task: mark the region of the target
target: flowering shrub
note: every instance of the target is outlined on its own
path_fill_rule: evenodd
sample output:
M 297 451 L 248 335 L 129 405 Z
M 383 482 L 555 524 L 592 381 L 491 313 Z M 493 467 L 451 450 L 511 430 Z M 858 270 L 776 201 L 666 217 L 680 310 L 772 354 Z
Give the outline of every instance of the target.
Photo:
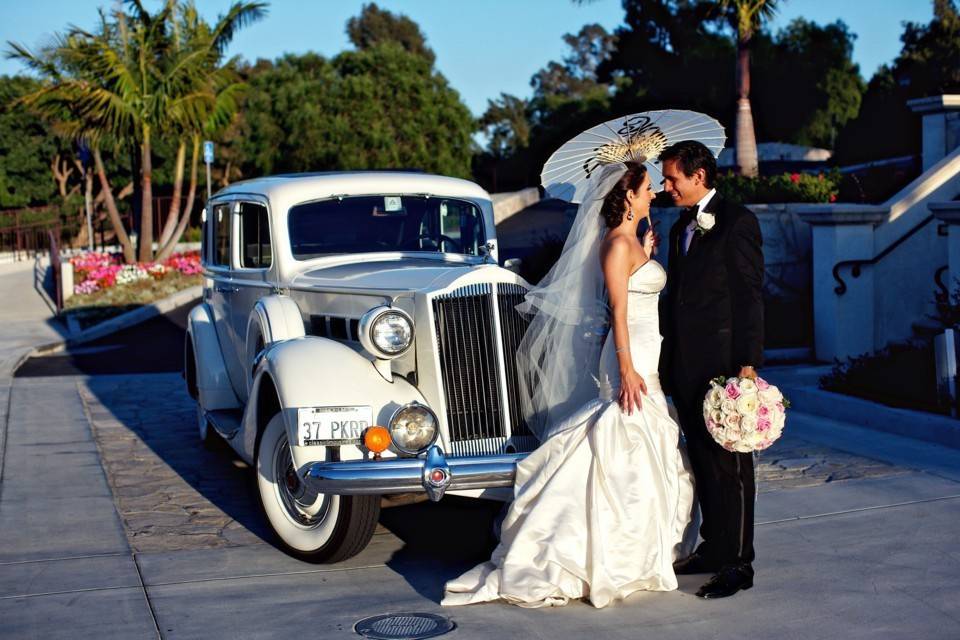
M 146 279 L 150 277 L 147 271 L 138 265 L 124 265 L 115 273 L 115 283 L 119 285 L 127 284 Z
M 73 266 L 75 283 L 74 293 L 83 295 L 118 285 L 125 285 L 152 278 L 158 280 L 162 279 L 172 272 L 178 272 L 187 276 L 200 274 L 202 270 L 198 251 L 173 255 L 163 263 L 143 263 L 132 265 L 123 265 L 121 255 L 93 252 L 86 252 L 70 258 L 70 262 Z
M 202 271 L 199 252 L 190 252 L 182 254 L 175 254 L 166 261 L 165 266 L 180 272 L 185 275 L 193 275 L 200 274 Z
M 820 173 L 815 175 L 804 173 L 786 173 L 775 176 L 762 176 L 755 178 L 732 175 L 722 175 L 717 177 L 717 190 L 728 200 L 746 204 L 780 203 L 801 202 L 826 203 L 836 201 L 840 186 L 841 174 L 835 169 L 827 173 Z

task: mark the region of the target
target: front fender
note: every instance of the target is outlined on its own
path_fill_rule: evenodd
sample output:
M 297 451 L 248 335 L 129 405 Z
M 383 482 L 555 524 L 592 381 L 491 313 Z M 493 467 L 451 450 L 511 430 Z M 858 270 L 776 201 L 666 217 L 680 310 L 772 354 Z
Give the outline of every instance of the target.
M 324 458 L 326 448 L 315 446 L 297 447 L 297 411 L 299 407 L 371 405 L 375 424 L 386 426 L 395 411 L 405 404 L 415 401 L 426 404 L 420 392 L 404 378 L 395 375 L 390 383 L 378 373 L 371 361 L 341 343 L 320 337 L 308 336 L 276 343 L 267 349 L 257 367 L 248 414 L 256 417 L 255 403 L 259 402 L 261 385 L 269 383 L 274 387 L 284 419 L 295 465 L 299 470 L 304 464 Z M 354 446 L 341 446 L 340 451 L 341 459 L 361 459 L 364 451 Z M 257 430 L 246 428 L 244 447 L 253 452 L 256 446 Z
M 188 317 L 186 338 L 192 346 L 195 360 L 198 403 L 206 410 L 229 409 L 239 408 L 240 404 L 230 382 L 213 319 L 213 315 L 206 303 L 201 303 L 192 309 Z
M 305 333 L 304 323 L 298 306 L 291 298 L 281 295 L 270 295 L 259 299 L 250 314 L 247 326 L 245 346 L 246 361 L 250 367 L 261 350 L 278 342 L 303 337 Z M 248 370 L 251 374 L 248 380 L 248 398 L 253 392 L 253 371 Z

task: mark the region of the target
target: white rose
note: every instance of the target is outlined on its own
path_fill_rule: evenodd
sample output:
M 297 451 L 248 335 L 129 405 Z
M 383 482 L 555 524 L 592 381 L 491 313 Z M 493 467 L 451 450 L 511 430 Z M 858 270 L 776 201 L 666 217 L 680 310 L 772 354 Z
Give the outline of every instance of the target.
M 724 417 L 720 410 L 713 409 L 710 413 L 710 418 L 718 425 L 722 424 L 723 418 Z
M 737 403 L 733 399 L 726 398 L 721 401 L 720 410 L 725 414 L 729 414 L 737 412 Z
M 707 403 L 710 407 L 715 408 L 719 408 L 723 399 L 722 394 L 723 390 L 719 387 L 713 386 L 708 392 L 706 398 Z
M 757 392 L 757 385 L 752 379 L 744 378 L 740 380 L 739 386 L 741 393 L 746 394 L 752 394 Z
M 771 387 L 767 389 L 759 391 L 759 396 L 762 403 L 770 405 L 780 402 L 783 398 L 781 392 L 775 387 Z
M 753 393 L 754 394 L 744 394 L 737 400 L 736 407 L 740 414 L 753 416 L 755 415 L 759 406 L 759 400 L 757 394 Z
M 782 430 L 785 424 L 785 414 L 777 412 L 774 416 L 772 422 L 772 426 L 778 430 Z
M 696 218 L 698 226 L 705 231 L 709 231 L 714 227 L 716 222 L 714 214 L 707 212 L 702 212 L 702 211 L 697 214 Z
M 749 433 L 754 433 L 757 428 L 757 422 L 756 418 L 752 415 L 747 414 L 743 416 L 740 421 L 740 431 L 746 434 Z
M 725 415 L 722 423 L 724 427 L 728 429 L 735 430 L 739 429 L 741 419 L 739 415 L 735 413 L 731 413 Z

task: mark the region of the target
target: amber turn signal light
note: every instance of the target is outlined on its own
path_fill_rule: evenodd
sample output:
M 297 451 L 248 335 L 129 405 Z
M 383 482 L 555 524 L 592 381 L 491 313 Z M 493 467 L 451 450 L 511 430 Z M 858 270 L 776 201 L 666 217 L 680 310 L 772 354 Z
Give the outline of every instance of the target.
M 378 454 L 389 448 L 391 442 L 391 438 L 387 428 L 380 426 L 372 426 L 365 429 L 363 438 L 365 447 L 373 453 Z

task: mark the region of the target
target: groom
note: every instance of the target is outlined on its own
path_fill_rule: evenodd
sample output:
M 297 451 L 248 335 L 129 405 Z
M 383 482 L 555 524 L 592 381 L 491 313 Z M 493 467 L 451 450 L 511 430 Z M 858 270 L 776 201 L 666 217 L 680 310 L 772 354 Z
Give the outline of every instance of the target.
M 753 531 L 755 486 L 752 454 L 728 452 L 714 441 L 705 427 L 702 405 L 710 379 L 722 375 L 756 377 L 755 368 L 763 364 L 763 307 L 761 291 L 764 271 L 761 232 L 755 215 L 744 207 L 726 201 L 715 192 L 716 162 L 709 149 L 697 141 L 682 141 L 661 153 L 664 189 L 684 211 L 669 233 L 668 289 L 663 306 L 664 347 L 661 358 L 661 374 L 666 391 L 672 396 L 686 441 L 702 515 L 701 536 L 703 541 L 692 555 L 673 564 L 677 574 L 715 574 L 696 594 L 704 598 L 728 597 L 753 586 Z

